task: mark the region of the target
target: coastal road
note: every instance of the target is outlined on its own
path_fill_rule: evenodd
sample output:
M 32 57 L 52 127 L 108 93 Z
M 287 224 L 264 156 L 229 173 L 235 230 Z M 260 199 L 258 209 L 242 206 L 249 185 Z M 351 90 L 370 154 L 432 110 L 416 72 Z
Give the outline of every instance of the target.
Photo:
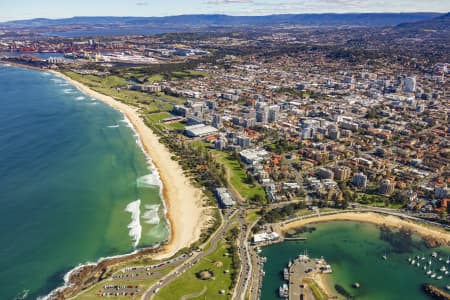
M 238 277 L 238 281 L 234 291 L 233 299 L 239 299 L 244 300 L 251 279 L 252 269 L 252 265 L 248 242 L 249 237 L 250 233 L 250 227 L 245 218 L 245 211 L 241 208 L 239 211 L 237 219 L 240 224 L 241 228 L 238 239 L 238 245 L 239 255 L 241 262 L 241 269 Z
M 141 298 L 141 300 L 148 300 L 152 299 L 155 294 L 162 288 L 166 286 L 175 280 L 180 276 L 198 263 L 204 257 L 209 255 L 215 251 L 219 242 L 223 237 L 233 223 L 232 218 L 236 213 L 237 211 L 227 213 L 224 217 L 225 221 L 212 237 L 210 240 L 210 246 L 207 250 L 198 252 L 199 253 L 195 254 L 187 260 L 180 266 L 166 275 L 161 280 L 154 284 L 149 287 L 144 293 Z

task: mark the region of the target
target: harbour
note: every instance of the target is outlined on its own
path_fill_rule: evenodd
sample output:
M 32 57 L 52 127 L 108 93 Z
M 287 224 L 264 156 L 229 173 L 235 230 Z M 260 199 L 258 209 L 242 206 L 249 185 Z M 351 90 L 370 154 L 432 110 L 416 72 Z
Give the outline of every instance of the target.
M 439 269 L 444 265 L 448 269 L 446 265 L 447 258 L 450 253 L 450 247 L 440 247 L 432 249 L 425 247 L 420 238 L 415 235 L 410 245 L 402 245 L 401 249 L 380 238 L 380 227 L 367 223 L 339 221 L 309 225 L 315 229 L 303 234 L 308 239 L 301 241 L 286 241 L 262 247 L 260 255 L 266 258 L 263 267 L 264 275 L 262 279 L 261 299 L 291 299 L 291 291 L 293 299 L 300 299 L 301 290 L 305 290 L 305 285 L 301 288 L 301 280 L 309 279 L 304 274 L 305 269 L 298 268 L 297 276 L 293 280 L 293 289 L 290 281 L 285 281 L 284 268 L 289 267 L 289 262 L 302 253 L 308 252 L 308 257 L 326 258 L 326 263 L 332 270 L 331 274 L 322 275 L 323 282 L 332 293 L 327 296 L 342 299 L 350 296 L 366 300 L 389 299 L 429 299 L 422 289 L 423 283 L 431 284 L 444 291 L 450 284 L 450 277 Z M 439 273 L 433 278 L 426 274 L 422 262 L 427 262 L 431 259 L 435 269 L 435 273 Z M 420 266 L 412 265 L 408 258 L 415 258 L 420 256 Z M 285 297 L 280 297 L 280 286 L 283 290 L 284 283 L 288 288 Z M 314 261 L 314 266 L 305 264 L 307 270 L 317 267 Z M 312 296 L 302 291 L 305 296 Z M 316 299 L 307 297 L 303 299 Z M 320 273 L 320 268 L 315 271 Z M 436 278 L 442 276 L 441 280 Z M 402 298 L 397 297 L 402 294 Z

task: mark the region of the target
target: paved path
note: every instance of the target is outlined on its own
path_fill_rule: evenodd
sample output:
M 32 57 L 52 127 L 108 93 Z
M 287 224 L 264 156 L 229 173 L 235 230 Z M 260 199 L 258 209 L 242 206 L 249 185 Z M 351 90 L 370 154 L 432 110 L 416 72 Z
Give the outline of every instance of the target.
M 180 299 L 182 300 L 186 300 L 194 298 L 197 298 L 201 296 L 205 293 L 206 293 L 207 289 L 207 288 L 205 285 L 202 290 L 200 292 L 196 293 L 188 294 L 189 295 L 185 295 Z
M 217 231 L 213 235 L 210 240 L 210 247 L 206 251 L 202 251 L 195 254 L 187 260 L 181 265 L 169 273 L 156 283 L 150 286 L 144 293 L 141 298 L 141 300 L 148 300 L 152 299 L 155 294 L 162 288 L 166 286 L 177 279 L 177 278 L 197 264 L 201 259 L 209 255 L 214 252 L 217 248 L 219 241 L 221 240 L 232 224 L 231 218 L 235 215 L 236 211 L 233 211 L 229 216 L 225 216 L 226 220 Z

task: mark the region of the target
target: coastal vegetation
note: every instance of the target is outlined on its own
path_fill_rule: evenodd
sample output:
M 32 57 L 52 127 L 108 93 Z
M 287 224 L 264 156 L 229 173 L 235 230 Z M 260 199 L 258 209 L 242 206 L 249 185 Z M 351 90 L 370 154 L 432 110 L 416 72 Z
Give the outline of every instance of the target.
M 216 250 L 209 255 L 203 258 L 192 268 L 168 285 L 161 289 L 155 297 L 155 300 L 172 299 L 180 299 L 184 296 L 202 291 L 206 287 L 206 291 L 201 298 L 210 299 L 217 299 L 220 295 L 221 291 L 226 291 L 221 299 L 231 299 L 231 295 L 234 284 L 237 277 L 237 273 L 240 265 L 236 265 L 235 258 L 236 248 L 234 238 L 237 228 L 233 227 L 219 243 Z M 214 274 L 214 278 L 207 280 L 203 280 L 198 278 L 197 274 L 206 270 Z
M 226 173 L 227 181 L 238 194 L 246 201 L 250 201 L 258 203 L 266 203 L 266 197 L 264 189 L 258 184 L 254 182 L 252 178 L 247 174 L 245 170 L 241 165 L 239 161 L 229 153 L 220 151 L 212 150 L 213 156 L 225 169 Z

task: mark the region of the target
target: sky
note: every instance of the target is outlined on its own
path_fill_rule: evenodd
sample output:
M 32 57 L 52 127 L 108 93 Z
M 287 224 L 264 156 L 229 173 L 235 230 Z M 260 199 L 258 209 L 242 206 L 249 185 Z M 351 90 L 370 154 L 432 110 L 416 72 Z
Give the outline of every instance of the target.
M 186 14 L 211 14 L 216 13 L 234 15 L 261 15 L 295 13 L 314 13 L 333 12 L 337 13 L 358 12 L 450 12 L 450 0 L 0 0 L 0 21 L 28 19 L 35 18 L 63 18 L 75 16 L 162 16 Z

